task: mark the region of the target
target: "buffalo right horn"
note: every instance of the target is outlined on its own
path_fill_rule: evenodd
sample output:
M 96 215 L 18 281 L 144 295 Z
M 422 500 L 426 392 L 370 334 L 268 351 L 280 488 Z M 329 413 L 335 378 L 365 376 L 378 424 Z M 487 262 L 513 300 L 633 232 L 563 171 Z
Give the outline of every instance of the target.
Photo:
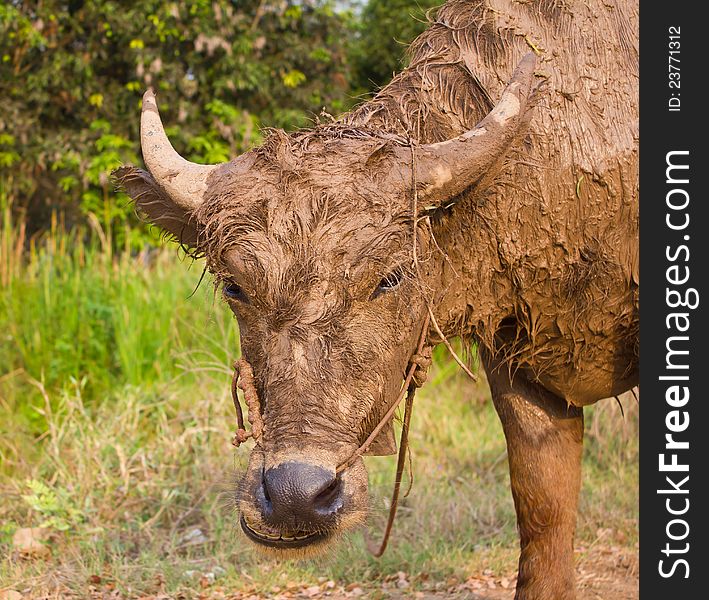
M 531 106 L 528 102 L 537 58 L 530 52 L 521 60 L 498 102 L 489 114 L 472 129 L 456 138 L 442 142 L 424 145 L 418 149 L 416 159 L 416 179 L 419 197 L 429 203 L 436 205 L 456 196 L 480 180 L 504 155 L 515 140 L 523 131 L 528 119 Z

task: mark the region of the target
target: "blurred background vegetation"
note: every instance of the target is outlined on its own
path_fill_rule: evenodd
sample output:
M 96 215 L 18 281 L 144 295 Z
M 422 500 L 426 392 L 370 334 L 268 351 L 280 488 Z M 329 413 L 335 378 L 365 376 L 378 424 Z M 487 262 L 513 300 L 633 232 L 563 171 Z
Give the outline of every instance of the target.
M 357 533 L 324 563 L 273 565 L 241 545 L 232 514 L 234 468 L 244 466 L 247 448 L 234 453 L 229 443 L 234 414 L 228 397 L 229 363 L 239 355 L 235 322 L 209 285 L 198 287 L 203 265 L 184 259 L 136 218 L 128 198 L 114 191 L 109 173 L 121 163 L 140 163 L 139 124 L 141 95 L 148 85 L 157 88 L 164 122 L 177 151 L 197 162 L 222 162 L 260 142 L 263 127 L 297 128 L 309 125 L 323 112 L 334 116 L 366 98 L 405 65 L 405 46 L 425 27 L 425 12 L 438 3 L 430 0 L 211 0 L 157 1 L 10 0 L 0 3 L 0 496 L 0 595 L 6 585 L 32 595 L 136 597 L 165 593 L 202 598 L 219 583 L 260 595 L 308 588 L 356 590 L 358 584 L 451 590 L 472 573 L 488 573 L 482 584 L 513 585 L 517 546 L 502 432 L 483 385 L 469 383 L 439 348 L 431 382 L 418 397 L 411 438 L 419 481 L 401 507 L 392 545 L 381 562 L 367 556 L 362 535 Z M 579 536 L 590 560 L 598 563 L 598 548 L 619 548 L 630 572 L 636 568 L 637 514 L 637 406 L 629 399 L 624 419 L 610 402 L 587 410 L 587 443 Z M 368 459 L 374 500 L 371 524 L 382 531 L 394 459 Z M 45 539 L 38 547 L 23 545 L 21 533 L 39 526 Z
M 179 152 L 195 162 L 223 162 L 260 142 L 262 127 L 298 128 L 312 123 L 323 110 L 332 115 L 341 113 L 401 69 L 405 47 L 424 27 L 425 11 L 434 1 L 374 0 L 366 3 L 318 0 L 190 0 L 184 1 L 142 0 L 138 2 L 59 0 L 28 1 L 14 0 L 0 5 L 0 186 L 3 204 L 26 223 L 28 236 L 49 229 L 53 214 L 61 214 L 61 225 L 69 228 L 93 218 L 114 244 L 139 249 L 154 239 L 136 221 L 128 199 L 114 193 L 108 174 L 121 163 L 139 161 L 139 122 L 141 94 L 151 85 L 159 92 L 161 111 L 171 139 Z

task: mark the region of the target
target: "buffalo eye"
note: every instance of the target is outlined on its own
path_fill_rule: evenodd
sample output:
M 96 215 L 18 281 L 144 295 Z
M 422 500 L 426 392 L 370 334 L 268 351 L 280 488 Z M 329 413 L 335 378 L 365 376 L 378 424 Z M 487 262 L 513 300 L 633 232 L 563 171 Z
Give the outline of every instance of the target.
M 373 299 L 384 293 L 394 290 L 400 285 L 404 275 L 402 268 L 397 268 L 382 279 L 370 298 Z
M 243 302 L 248 302 L 248 298 L 241 287 L 237 284 L 233 282 L 227 282 L 224 286 L 223 290 L 224 296 L 228 299 L 235 300 Z

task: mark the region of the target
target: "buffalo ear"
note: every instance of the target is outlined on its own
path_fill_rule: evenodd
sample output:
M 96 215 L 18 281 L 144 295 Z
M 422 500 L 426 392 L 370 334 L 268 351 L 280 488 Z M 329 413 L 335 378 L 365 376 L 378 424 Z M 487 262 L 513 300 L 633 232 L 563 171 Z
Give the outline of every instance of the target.
M 392 422 L 390 420 L 383 428 L 374 439 L 367 450 L 364 454 L 374 456 L 384 456 L 396 454 L 397 449 Z
M 112 175 L 119 188 L 126 192 L 133 199 L 138 213 L 167 233 L 171 238 L 183 245 L 192 248 L 196 247 L 198 239 L 196 223 L 191 213 L 174 202 L 170 197 L 157 183 L 149 172 L 132 166 L 124 166 L 115 170 Z

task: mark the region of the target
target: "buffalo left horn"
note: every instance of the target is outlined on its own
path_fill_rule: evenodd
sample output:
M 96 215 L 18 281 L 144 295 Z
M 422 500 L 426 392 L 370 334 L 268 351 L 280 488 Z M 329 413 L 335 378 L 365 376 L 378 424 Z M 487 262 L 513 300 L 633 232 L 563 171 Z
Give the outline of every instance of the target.
M 479 181 L 504 155 L 513 143 L 523 131 L 530 115 L 531 103 L 528 102 L 536 61 L 535 54 L 529 53 L 520 62 L 514 72 L 499 101 L 489 114 L 472 129 L 456 138 L 442 142 L 424 145 L 416 150 L 416 180 L 419 198 L 433 205 L 437 205 L 455 197 Z
M 201 204 L 207 186 L 206 181 L 208 176 L 218 165 L 203 165 L 187 161 L 176 152 L 168 139 L 161 121 L 154 92 L 151 88 L 143 95 L 141 121 L 141 148 L 145 164 L 153 177 L 159 185 L 179 207 L 187 211 L 195 210 Z

